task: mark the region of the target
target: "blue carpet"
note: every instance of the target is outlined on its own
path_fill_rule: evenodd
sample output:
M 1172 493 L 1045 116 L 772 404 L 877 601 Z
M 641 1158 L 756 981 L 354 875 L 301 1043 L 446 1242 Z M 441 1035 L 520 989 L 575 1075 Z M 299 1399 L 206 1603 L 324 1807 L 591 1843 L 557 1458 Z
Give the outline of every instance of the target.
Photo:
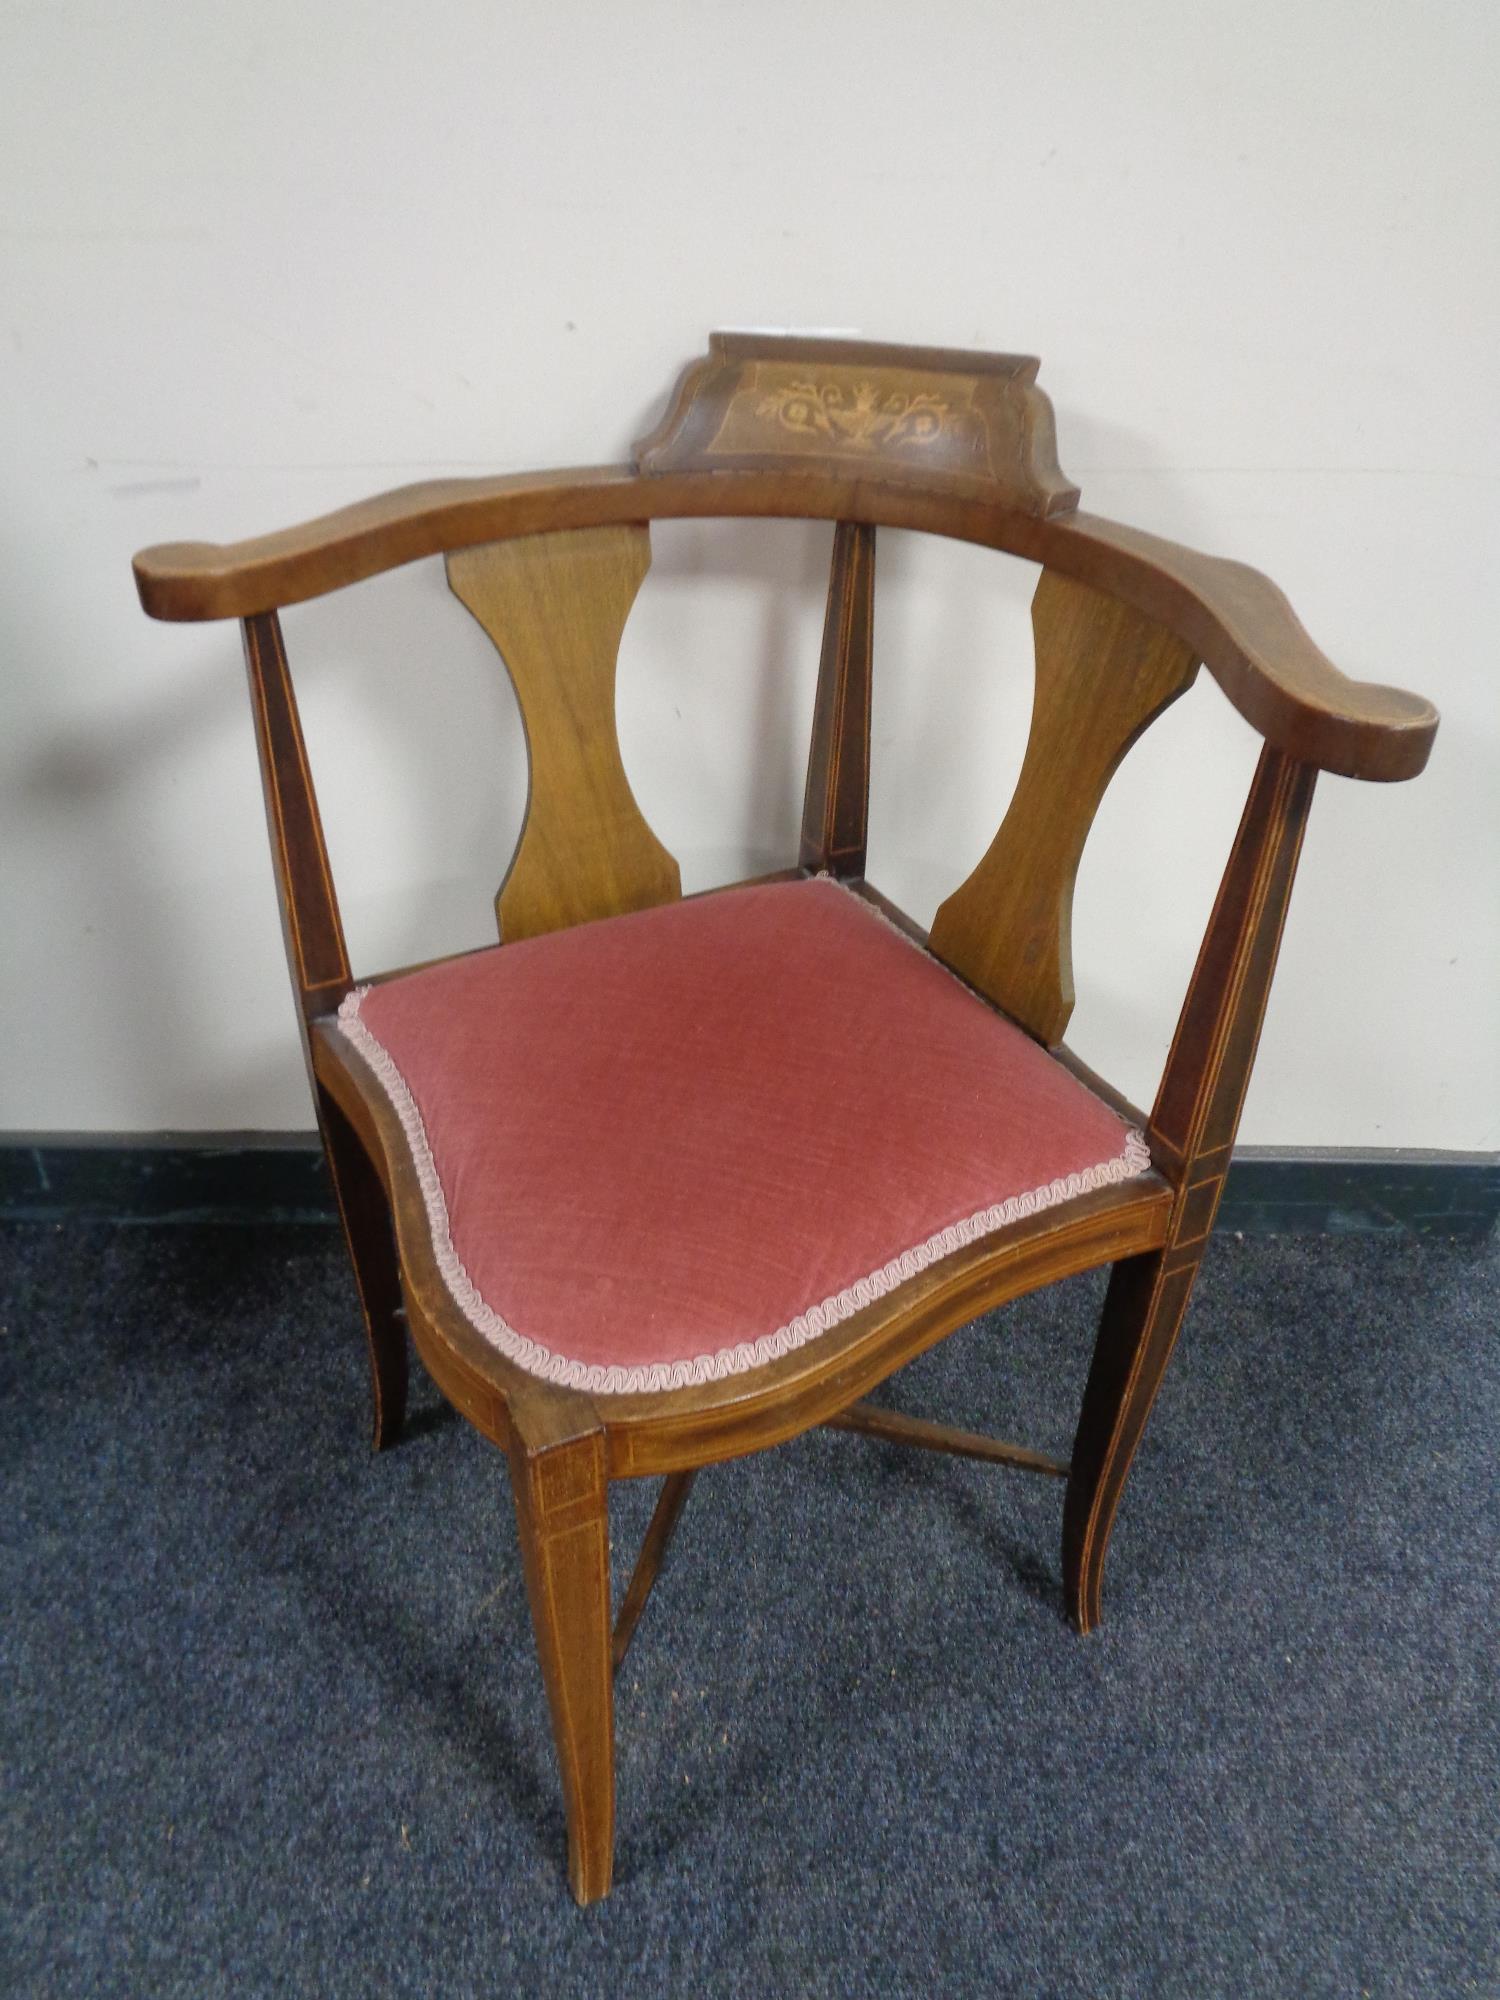
M 1500 1265 L 1496 1251 L 1361 1237 L 1217 1242 L 1133 1480 L 1114 1547 L 1101 1634 L 1080 1642 L 1060 1618 L 1057 1485 L 825 1432 L 701 1477 L 619 1685 L 619 1852 L 614 1898 L 580 1914 L 565 1890 L 561 1812 L 501 1459 L 416 1381 L 412 1435 L 391 1455 L 367 1455 L 362 1350 L 340 1248 L 331 1231 L 98 1227 L 0 1234 L 3 1340 L 3 1989 L 12 1995 L 559 1995 L 1492 1996 L 1500 1992 L 1500 1726 L 1496 1699 Z M 901 1406 L 1066 1451 L 1100 1285 L 1090 1277 L 1017 1305 L 951 1339 L 890 1387 Z M 620 1489 L 614 1560 L 624 1582 L 655 1488 Z

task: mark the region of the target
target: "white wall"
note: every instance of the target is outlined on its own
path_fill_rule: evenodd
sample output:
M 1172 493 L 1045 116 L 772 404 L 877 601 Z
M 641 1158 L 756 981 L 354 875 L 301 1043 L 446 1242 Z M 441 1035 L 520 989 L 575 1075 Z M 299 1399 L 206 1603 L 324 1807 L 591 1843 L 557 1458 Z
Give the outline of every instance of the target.
M 1429 773 L 1406 787 L 1323 781 L 1243 1136 L 1258 1143 L 1497 1146 L 1497 635 L 1497 15 L 1492 0 L 1157 0 L 1045 7 L 1002 0 L 724 5 L 219 0 L 212 6 L 56 4 L 0 16 L 0 313 L 7 393 L 0 459 L 4 994 L 0 1127 L 62 1130 L 303 1126 L 310 1121 L 287 997 L 235 629 L 151 625 L 135 606 L 128 557 L 150 540 L 238 538 L 433 473 L 617 459 L 716 323 L 852 327 L 879 338 L 1039 351 L 1069 470 L 1092 509 L 1258 564 L 1283 583 L 1315 636 L 1350 672 L 1427 692 L 1446 715 Z M 358 963 L 367 969 L 485 938 L 524 788 L 511 696 L 482 639 L 428 563 L 287 615 Z M 795 833 L 829 530 L 711 524 L 667 526 L 623 656 L 623 741 L 641 801 L 694 886 L 789 857 Z M 1029 698 L 1024 566 L 883 536 L 872 874 L 923 920 L 987 844 L 1018 762 Z M 1253 739 L 1207 680 L 1137 750 L 1107 802 L 1079 883 L 1076 1047 L 1139 1095 L 1149 1092 L 1253 760 Z

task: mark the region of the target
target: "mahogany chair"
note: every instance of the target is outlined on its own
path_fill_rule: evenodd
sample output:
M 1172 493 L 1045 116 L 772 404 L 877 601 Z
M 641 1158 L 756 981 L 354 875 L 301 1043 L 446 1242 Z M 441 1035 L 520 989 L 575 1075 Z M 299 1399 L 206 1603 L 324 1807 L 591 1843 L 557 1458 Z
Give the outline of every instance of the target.
M 366 1324 L 378 1449 L 398 1437 L 407 1387 L 406 1329 L 441 1392 L 508 1456 L 524 1567 L 565 1792 L 571 1887 L 582 1904 L 609 1892 L 613 1849 L 613 1674 L 624 1657 L 697 1469 L 827 1425 L 1062 1478 L 1065 1600 L 1080 1632 L 1096 1624 L 1106 1551 L 1125 1480 L 1178 1333 L 1225 1180 L 1317 771 L 1389 782 L 1423 769 L 1438 719 L 1425 700 L 1336 672 L 1262 575 L 1077 511 L 1032 358 L 717 334 L 629 466 L 414 485 L 254 542 L 156 546 L 134 563 L 143 608 L 162 620 L 240 618 L 303 1049 Z M 454 590 L 501 652 L 522 709 L 532 777 L 524 829 L 497 902 L 501 945 L 357 984 L 348 962 L 277 611 L 439 551 Z M 779 874 L 691 899 L 631 794 L 616 735 L 613 680 L 622 628 L 648 566 L 650 520 L 739 514 L 815 518 L 836 524 L 799 856 Z M 864 880 L 876 530 L 945 534 L 1038 563 L 1035 712 L 1017 790 L 989 850 L 923 933 Z M 1069 906 L 1085 837 L 1111 775 L 1139 733 L 1190 686 L 1201 663 L 1265 742 L 1150 1116 L 1136 1111 L 1061 1045 L 1073 1003 Z M 974 1316 L 1057 1278 L 1113 1266 L 1069 1462 L 870 1406 L 863 1398 L 901 1365 Z M 607 1560 L 610 1482 L 666 1476 L 634 1575 L 612 1618 Z

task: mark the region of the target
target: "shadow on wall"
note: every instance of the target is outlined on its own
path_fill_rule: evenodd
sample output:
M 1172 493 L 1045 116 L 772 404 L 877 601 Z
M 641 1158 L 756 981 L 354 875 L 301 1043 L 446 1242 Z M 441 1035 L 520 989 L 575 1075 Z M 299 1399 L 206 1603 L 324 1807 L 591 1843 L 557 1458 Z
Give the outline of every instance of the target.
M 181 1064 L 183 1096 L 196 1102 L 184 1123 L 237 1122 L 230 1108 L 256 1080 L 225 1075 L 202 999 L 214 986 L 206 960 L 197 960 L 187 941 L 210 939 L 212 927 L 186 916 L 185 896 L 200 897 L 206 912 L 233 912 L 237 891 L 218 871 L 238 845 L 235 787 L 224 753 L 234 730 L 249 729 L 242 674 L 234 674 L 223 632 L 193 632 L 185 666 L 167 693 L 138 694 L 97 721 L 68 713 L 74 690 L 33 688 L 36 706 L 54 712 L 50 731 L 32 729 L 42 748 L 5 773 L 8 856 L 21 875 L 30 990 L 6 1033 L 46 1065 L 77 1070 L 79 1102 L 98 1100 L 105 1122 L 127 1129 L 153 1121 L 132 1112 L 138 1076 L 159 1077 L 164 1048 Z M 38 1020 L 34 994 L 45 977 L 48 1019 Z M 221 962 L 233 953 L 211 943 L 198 945 Z M 7 657 L 24 664 L 25 651 L 7 648 Z

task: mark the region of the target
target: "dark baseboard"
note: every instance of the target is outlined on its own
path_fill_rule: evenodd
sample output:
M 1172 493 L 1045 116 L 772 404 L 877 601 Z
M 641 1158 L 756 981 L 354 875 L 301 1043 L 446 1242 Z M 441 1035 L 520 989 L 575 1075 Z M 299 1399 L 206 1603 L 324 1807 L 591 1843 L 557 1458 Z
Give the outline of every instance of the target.
M 1399 1149 L 1246 1148 L 1235 1152 L 1216 1226 L 1247 1235 L 1353 1233 L 1455 1238 L 1477 1242 L 1490 1233 L 1500 1217 L 1500 1154 Z
M 332 1224 L 337 1216 L 316 1136 L 299 1132 L 150 1135 L 0 1135 L 0 1220 L 42 1222 L 99 1221 L 123 1224 Z M 1494 1228 L 1500 1213 L 1500 1155 L 1406 1150 L 1244 1148 L 1235 1156 L 1219 1218 L 1220 1229 L 1245 1234 L 1400 1234 L 1478 1240 Z
M 315 1133 L 232 1132 L 134 1135 L 8 1135 L 0 1140 L 0 1220 L 53 1221 L 84 1220 L 120 1223 L 331 1224 L 337 1221 L 336 1205 Z

